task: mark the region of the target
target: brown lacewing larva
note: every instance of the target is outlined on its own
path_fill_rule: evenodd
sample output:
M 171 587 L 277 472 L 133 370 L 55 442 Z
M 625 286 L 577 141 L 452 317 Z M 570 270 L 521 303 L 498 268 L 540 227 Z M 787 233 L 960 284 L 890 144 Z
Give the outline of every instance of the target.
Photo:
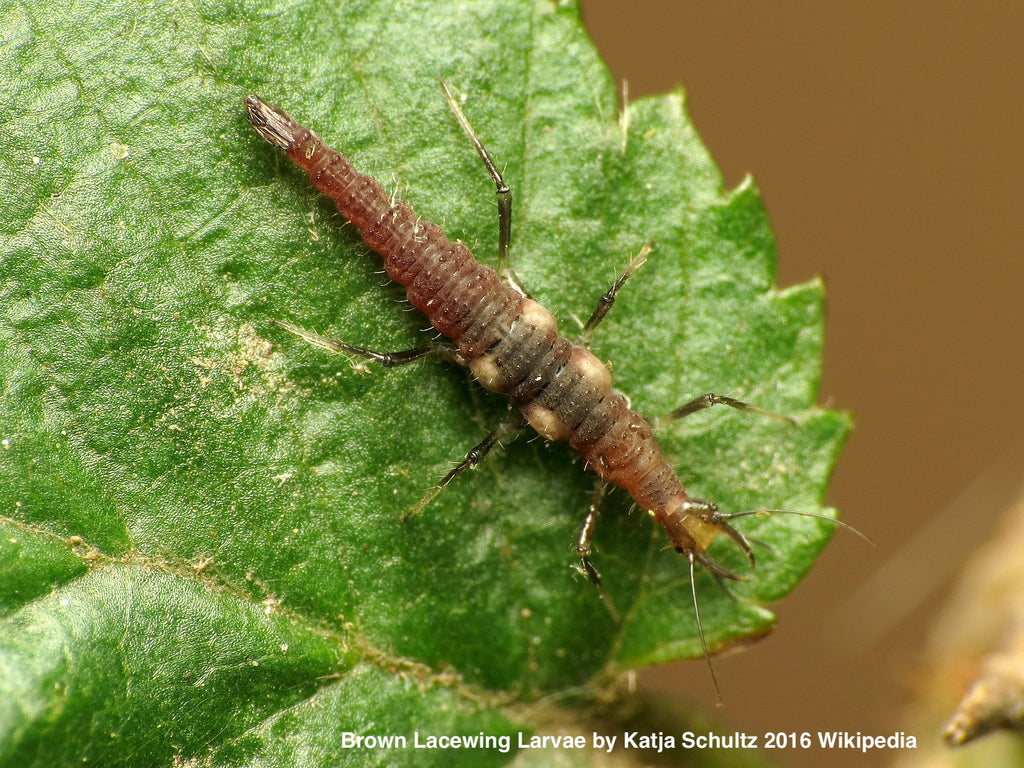
M 666 532 L 671 545 L 688 559 L 692 588 L 694 561 L 722 578 L 741 579 L 708 556 L 706 549 L 715 537 L 724 533 L 754 562 L 749 542 L 726 521 L 740 515 L 767 513 L 778 510 L 724 514 L 711 502 L 689 497 L 675 471 L 666 463 L 647 420 L 630 408 L 624 395 L 613 389 L 609 368 L 587 349 L 560 335 L 553 314 L 532 299 L 519 285 L 507 263 L 512 203 L 507 186 L 446 84 L 442 83 L 450 106 L 496 182 L 499 205 L 499 251 L 502 273 L 477 261 L 464 243 L 450 241 L 436 224 L 418 219 L 410 205 L 390 195 L 376 179 L 357 171 L 343 154 L 327 147 L 320 137 L 284 112 L 251 94 L 244 99 L 250 123 L 262 138 L 286 151 L 290 159 L 308 173 L 315 186 L 336 203 L 339 212 L 360 230 L 367 245 L 383 257 L 386 274 L 405 287 L 410 303 L 426 314 L 434 328 L 453 342 L 440 348 L 442 355 L 466 368 L 485 389 L 510 397 L 519 411 L 515 421 L 499 425 L 409 514 L 417 512 L 464 469 L 476 465 L 501 437 L 527 424 L 546 439 L 567 441 L 602 481 L 622 487 Z M 390 367 L 438 351 L 437 345 L 392 353 L 380 353 L 325 338 L 286 323 L 276 323 L 320 346 L 369 358 Z M 575 550 L 591 580 L 600 588 L 600 576 L 589 558 L 600 493 L 592 502 Z M 599 323 L 627 279 L 641 266 L 650 248 L 646 246 L 602 298 L 584 329 L 585 337 Z M 734 399 L 709 393 L 673 411 L 670 418 L 680 418 L 716 404 L 777 416 Z M 698 612 L 698 629 L 707 654 Z

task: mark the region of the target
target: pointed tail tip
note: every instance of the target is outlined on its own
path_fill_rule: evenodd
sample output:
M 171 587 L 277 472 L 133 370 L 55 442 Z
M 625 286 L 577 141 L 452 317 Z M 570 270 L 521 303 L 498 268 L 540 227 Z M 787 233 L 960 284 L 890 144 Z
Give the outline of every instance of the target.
M 259 97 L 253 94 L 247 94 L 242 101 L 246 109 L 248 121 L 262 138 L 270 143 L 286 150 L 296 143 L 296 131 L 299 126 L 290 115 L 275 107 L 265 102 Z

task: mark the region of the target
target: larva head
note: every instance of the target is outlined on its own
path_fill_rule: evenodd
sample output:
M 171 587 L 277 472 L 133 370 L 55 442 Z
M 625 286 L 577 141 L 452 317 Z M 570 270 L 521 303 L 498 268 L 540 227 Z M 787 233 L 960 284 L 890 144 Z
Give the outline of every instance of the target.
M 706 550 L 716 536 L 723 532 L 741 548 L 750 561 L 752 569 L 755 563 L 750 544 L 742 534 L 726 522 L 714 503 L 696 499 L 685 499 L 671 512 L 660 521 L 665 528 L 670 541 L 676 551 L 691 557 L 714 574 L 733 580 L 740 580 L 744 578 L 725 568 L 707 555 Z
M 693 566 L 698 563 L 717 576 L 733 580 L 741 580 L 745 578 L 730 571 L 707 555 L 706 549 L 718 534 L 724 533 L 736 543 L 748 557 L 753 568 L 754 560 L 750 545 L 740 533 L 729 525 L 713 503 L 697 499 L 682 498 L 670 512 L 658 515 L 652 514 L 665 528 L 670 541 L 675 549 L 687 558 L 692 601 L 699 636 L 704 656 L 721 705 L 721 694 L 700 616 Z

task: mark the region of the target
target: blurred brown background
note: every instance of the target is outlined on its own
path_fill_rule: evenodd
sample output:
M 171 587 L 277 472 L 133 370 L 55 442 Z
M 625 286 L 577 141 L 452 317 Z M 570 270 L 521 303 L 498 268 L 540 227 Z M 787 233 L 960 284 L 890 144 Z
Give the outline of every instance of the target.
M 968 552 L 987 537 L 1024 478 L 1024 400 L 1018 393 L 1024 353 L 1020 305 L 1024 284 L 1024 4 L 1009 2 L 937 2 L 687 3 L 665 1 L 582 0 L 586 24 L 617 80 L 628 79 L 631 99 L 685 85 L 692 117 L 732 188 L 750 170 L 760 186 L 778 238 L 780 286 L 824 275 L 830 297 L 822 403 L 855 412 L 857 427 L 836 471 L 829 502 L 878 542 L 877 550 L 840 531 L 808 580 L 776 607 L 780 618 L 775 634 L 747 652 L 715 660 L 729 721 L 748 732 L 839 730 L 879 734 L 905 729 L 899 710 L 922 669 L 928 626 Z M 715 696 L 703 662 L 682 664 L 641 679 L 648 689 L 712 703 Z M 897 755 L 832 752 L 829 765 L 882 765 Z M 821 751 L 776 753 L 784 765 L 820 765 Z M 937 734 L 917 733 L 919 740 L 936 740 Z

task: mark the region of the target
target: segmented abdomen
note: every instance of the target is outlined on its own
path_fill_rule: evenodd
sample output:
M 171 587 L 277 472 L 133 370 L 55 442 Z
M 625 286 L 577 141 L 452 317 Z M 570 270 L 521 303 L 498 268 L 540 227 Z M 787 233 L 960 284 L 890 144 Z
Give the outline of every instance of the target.
M 263 138 L 287 150 L 289 157 L 309 174 L 316 187 L 335 202 L 341 214 L 361 231 L 367 245 L 382 256 L 387 274 L 405 287 L 411 303 L 426 314 L 435 329 L 456 343 L 457 357 L 486 389 L 510 396 L 535 431 L 552 440 L 566 440 L 601 478 L 625 488 L 642 508 L 663 524 L 687 497 L 674 471 L 666 464 L 647 421 L 629 408 L 624 397 L 612 389 L 610 371 L 588 350 L 570 342 L 559 334 L 554 316 L 542 306 L 502 283 L 494 269 L 477 262 L 465 244 L 450 241 L 436 224 L 418 220 L 409 204 L 390 196 L 376 179 L 357 171 L 344 155 L 327 147 L 317 135 L 277 109 L 250 95 L 245 100 L 251 123 Z

